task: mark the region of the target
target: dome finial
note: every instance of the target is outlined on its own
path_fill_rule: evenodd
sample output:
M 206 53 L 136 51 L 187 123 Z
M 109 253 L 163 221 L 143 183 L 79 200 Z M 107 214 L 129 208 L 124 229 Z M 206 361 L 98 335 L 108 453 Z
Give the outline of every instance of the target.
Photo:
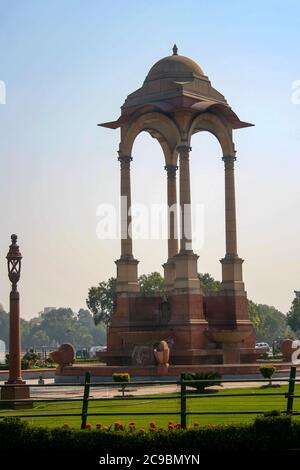
M 178 55 L 178 49 L 176 44 L 174 44 L 172 51 L 173 49 L 173 55 Z

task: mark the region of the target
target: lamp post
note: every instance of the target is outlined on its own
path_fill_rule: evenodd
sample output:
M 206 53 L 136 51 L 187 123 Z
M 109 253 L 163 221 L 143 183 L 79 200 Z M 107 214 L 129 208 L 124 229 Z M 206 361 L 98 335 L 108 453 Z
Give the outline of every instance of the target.
M 17 284 L 20 278 L 21 270 L 21 264 L 22 256 L 19 250 L 19 246 L 17 244 L 17 235 L 13 234 L 11 237 L 12 243 L 9 248 L 9 251 L 7 255 L 8 276 L 12 286 L 10 294 L 10 322 L 9 345 L 9 375 L 8 384 L 19 384 L 26 383 L 22 380 L 21 371 L 21 349 L 20 326 L 20 296 L 17 288 Z
M 7 405 L 14 408 L 22 408 L 32 406 L 32 403 L 28 401 L 26 404 L 14 402 L 14 400 L 19 400 L 28 399 L 30 396 L 30 392 L 29 387 L 25 385 L 26 382 L 22 380 L 21 367 L 21 348 L 20 325 L 20 296 L 17 287 L 21 272 L 21 262 L 22 258 L 17 241 L 17 235 L 13 234 L 11 237 L 12 244 L 11 242 L 7 256 L 8 276 L 12 286 L 10 294 L 10 307 L 9 311 L 10 318 L 9 327 L 10 325 L 9 338 L 9 376 L 8 380 L 2 388 L 1 386 L 1 400 L 10 400 Z

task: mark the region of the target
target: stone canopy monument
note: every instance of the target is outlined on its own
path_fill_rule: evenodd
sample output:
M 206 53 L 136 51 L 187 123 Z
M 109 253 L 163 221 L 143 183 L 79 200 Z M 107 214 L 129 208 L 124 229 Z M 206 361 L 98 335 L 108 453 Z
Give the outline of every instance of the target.
M 115 121 L 99 124 L 103 127 L 114 129 L 120 128 L 121 138 L 118 152 L 121 172 L 121 196 L 127 203 L 127 209 L 121 218 L 121 254 L 117 262 L 117 294 L 111 324 L 108 331 L 108 349 L 105 355 L 107 366 L 139 366 L 155 364 L 154 348 L 164 339 L 170 347 L 169 365 L 234 364 L 255 362 L 257 355 L 253 327 L 248 314 L 248 307 L 242 272 L 243 260 L 238 256 L 237 242 L 234 165 L 236 154 L 233 138 L 233 130 L 253 126 L 239 119 L 222 94 L 213 88 L 208 78 L 198 64 L 189 58 L 179 55 L 175 44 L 173 54 L 160 60 L 152 66 L 141 88 L 130 94 L 121 109 L 121 116 Z M 166 189 L 168 208 L 179 205 L 181 216 L 180 226 L 181 230 L 179 244 L 176 235 L 176 216 L 170 211 L 168 217 L 169 228 L 168 251 L 164 267 L 165 295 L 140 295 L 138 281 L 138 261 L 134 256 L 132 239 L 130 235 L 131 180 L 132 148 L 136 138 L 143 130 L 159 141 L 164 159 L 164 167 L 166 171 Z M 221 292 L 212 294 L 203 294 L 197 274 L 197 255 L 193 252 L 191 234 L 190 152 L 193 134 L 207 130 L 218 139 L 222 150 L 225 173 L 225 214 L 226 248 L 225 257 L 221 259 L 222 271 Z M 177 173 L 179 180 L 179 198 L 176 189 Z

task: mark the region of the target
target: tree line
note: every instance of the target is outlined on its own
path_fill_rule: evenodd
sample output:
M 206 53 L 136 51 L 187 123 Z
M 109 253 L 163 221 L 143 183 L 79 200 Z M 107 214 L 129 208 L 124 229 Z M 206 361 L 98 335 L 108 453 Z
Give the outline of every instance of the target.
M 47 348 L 55 348 L 59 345 L 65 342 L 69 342 L 73 344 L 76 349 L 88 348 L 94 345 L 102 345 L 106 344 L 106 327 L 102 324 L 96 326 L 92 315 L 87 309 L 80 309 L 78 313 L 74 312 L 71 308 L 57 308 L 50 311 L 30 320 L 21 319 L 21 340 L 22 350 L 24 351 L 30 348 L 34 348 L 39 350 L 44 347 Z M 0 311 L 0 339 L 4 341 L 8 350 L 9 342 L 9 314 L 2 308 Z

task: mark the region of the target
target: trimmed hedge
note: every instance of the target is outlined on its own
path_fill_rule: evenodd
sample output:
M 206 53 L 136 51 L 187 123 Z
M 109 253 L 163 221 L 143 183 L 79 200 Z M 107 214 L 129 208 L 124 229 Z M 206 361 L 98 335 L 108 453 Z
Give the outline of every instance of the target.
M 206 451 L 234 451 L 238 449 L 249 450 L 279 450 L 300 448 L 300 422 L 285 416 L 275 417 L 258 417 L 251 425 L 247 424 L 214 426 L 210 426 L 187 430 L 180 429 L 150 432 L 101 430 L 82 430 L 67 428 L 50 428 L 33 426 L 19 419 L 7 418 L 0 421 L 0 442 L 1 452 L 15 450 L 23 452 L 47 451 L 76 453 L 77 452 L 119 455 L 133 455 L 177 453 L 192 453 Z
M 130 382 L 130 374 L 128 373 L 113 373 L 112 376 L 114 382 L 118 382 L 122 383 L 126 382 L 126 383 Z

